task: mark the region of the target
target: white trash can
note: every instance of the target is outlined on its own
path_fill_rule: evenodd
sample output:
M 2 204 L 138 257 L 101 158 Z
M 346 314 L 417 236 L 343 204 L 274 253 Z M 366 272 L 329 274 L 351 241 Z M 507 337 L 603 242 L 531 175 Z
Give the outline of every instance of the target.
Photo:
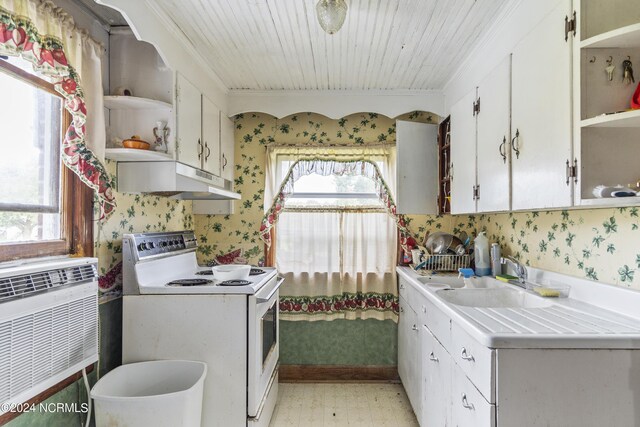
M 126 427 L 154 426 L 181 427 L 199 427 L 201 423 L 203 392 L 203 384 L 208 370 L 204 362 L 176 360 L 160 360 L 135 363 L 119 366 L 100 379 L 91 390 L 91 396 L 94 401 L 96 427 L 111 426 Z

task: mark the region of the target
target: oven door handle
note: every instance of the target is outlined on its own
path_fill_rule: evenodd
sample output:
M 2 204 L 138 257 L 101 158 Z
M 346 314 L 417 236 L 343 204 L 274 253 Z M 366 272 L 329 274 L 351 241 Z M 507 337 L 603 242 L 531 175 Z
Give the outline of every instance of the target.
M 279 289 L 281 285 L 284 281 L 285 279 L 281 277 L 278 278 L 278 283 L 268 296 L 264 298 L 257 298 L 257 300 L 256 300 L 258 304 L 267 303 Z

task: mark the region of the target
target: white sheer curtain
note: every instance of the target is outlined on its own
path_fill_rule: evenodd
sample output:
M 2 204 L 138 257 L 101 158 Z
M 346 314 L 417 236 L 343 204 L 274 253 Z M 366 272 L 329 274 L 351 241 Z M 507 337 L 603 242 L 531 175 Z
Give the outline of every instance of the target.
M 359 318 L 397 319 L 397 288 L 395 276 L 397 228 L 394 219 L 384 211 L 330 209 L 321 211 L 287 210 L 286 204 L 277 224 L 277 235 L 275 247 L 277 270 L 286 277 L 281 293 L 281 317 L 285 320 L 330 320 L 338 318 L 354 319 Z M 308 149 L 295 154 L 292 149 L 270 150 L 266 190 L 272 197 L 280 183 L 281 175 L 287 175 L 286 165 L 296 160 L 296 155 L 309 156 Z M 367 159 L 384 159 L 382 173 L 388 175 L 392 168 L 388 159 L 393 156 L 392 150 L 378 148 L 372 153 L 370 148 L 368 156 L 351 149 L 342 151 L 337 149 L 325 154 L 333 158 L 352 158 L 356 156 Z

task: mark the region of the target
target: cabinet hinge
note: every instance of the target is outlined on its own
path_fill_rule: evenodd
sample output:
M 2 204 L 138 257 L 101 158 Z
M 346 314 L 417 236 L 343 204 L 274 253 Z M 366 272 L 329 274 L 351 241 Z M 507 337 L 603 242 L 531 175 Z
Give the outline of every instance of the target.
M 568 16 L 565 16 L 565 41 L 568 41 L 569 33 L 573 32 L 574 37 L 576 34 L 577 28 L 577 23 L 576 12 L 574 11 L 571 19 L 570 20 Z
M 474 185 L 473 188 L 473 200 L 479 200 L 480 196 L 480 186 L 478 185 Z
M 480 98 L 478 98 L 473 104 L 473 115 L 476 116 L 480 111 Z
M 577 174 L 578 166 L 577 159 L 574 159 L 573 164 L 571 164 L 570 160 L 566 159 L 566 184 L 569 185 L 572 177 L 575 184 L 576 183 L 578 182 Z

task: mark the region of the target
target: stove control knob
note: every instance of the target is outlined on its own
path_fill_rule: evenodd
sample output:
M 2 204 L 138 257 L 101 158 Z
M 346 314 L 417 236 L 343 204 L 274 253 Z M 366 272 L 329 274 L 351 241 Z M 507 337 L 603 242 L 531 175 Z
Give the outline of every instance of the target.
M 177 246 L 179 245 L 179 241 L 177 240 L 175 240 L 171 243 L 174 243 L 172 244 Z
M 138 245 L 138 250 L 141 251 L 145 251 L 147 248 L 147 246 L 145 242 L 143 242 Z
M 147 246 L 149 249 L 153 249 L 155 246 L 154 242 L 149 242 L 148 241 Z
M 166 247 L 168 245 L 167 241 L 163 241 L 159 244 L 161 244 L 161 247 Z

